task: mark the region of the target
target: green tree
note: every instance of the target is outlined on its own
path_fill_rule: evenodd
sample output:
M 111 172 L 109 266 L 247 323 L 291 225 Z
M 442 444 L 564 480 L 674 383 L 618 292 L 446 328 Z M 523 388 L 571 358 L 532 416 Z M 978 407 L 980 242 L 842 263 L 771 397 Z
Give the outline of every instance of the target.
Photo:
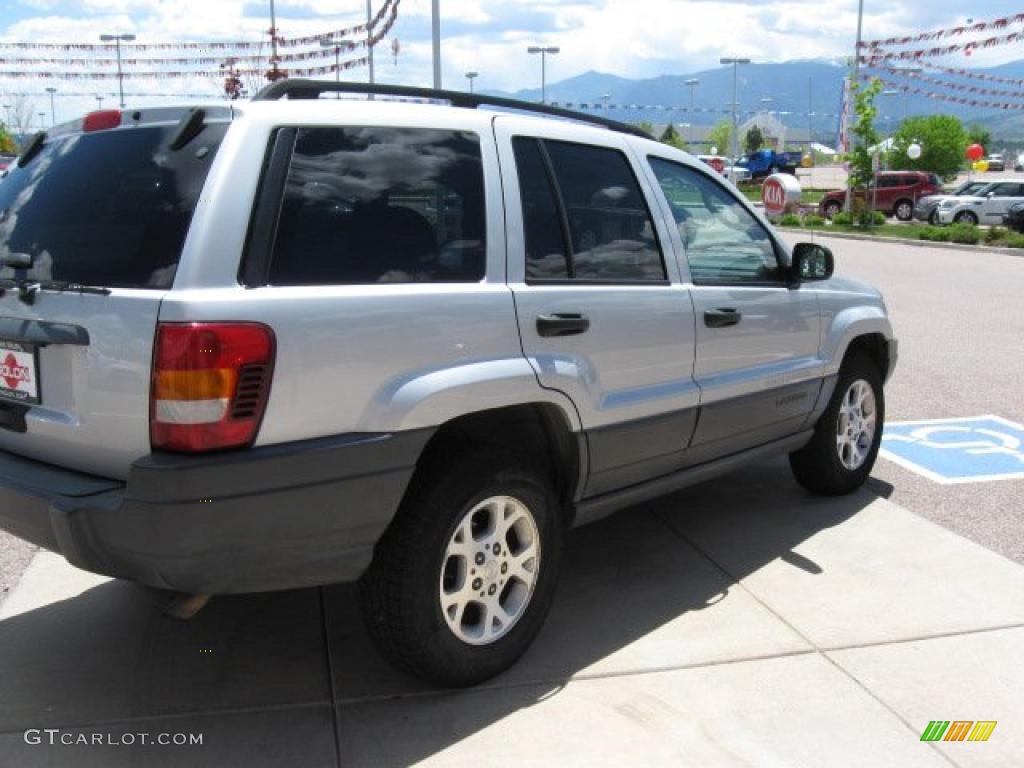
M 732 128 L 729 120 L 722 120 L 712 128 L 708 136 L 708 141 L 711 146 L 716 147 L 720 154 L 728 155 L 730 150 Z
M 854 108 L 855 120 L 850 131 L 855 138 L 854 147 L 850 157 L 850 174 L 851 182 L 854 187 L 867 187 L 872 181 L 874 176 L 873 159 L 869 149 L 879 144 L 880 140 L 874 124 L 878 112 L 874 102 L 883 87 L 879 78 L 873 78 L 866 87 L 854 84 Z
M 990 150 L 991 140 L 991 132 L 983 126 L 977 124 L 973 124 L 966 129 L 967 143 L 968 145 L 976 143 L 982 146 L 987 153 Z
M 764 144 L 764 138 L 759 126 L 752 126 L 747 132 L 744 141 L 746 152 L 755 152 L 761 148 Z
M 635 126 L 649 135 L 653 137 L 654 135 L 654 127 L 652 123 L 648 121 L 641 121 L 635 124 Z
M 954 177 L 961 167 L 969 140 L 968 135 L 957 117 L 949 115 L 913 116 L 904 121 L 894 135 L 892 157 L 895 168 L 933 172 L 946 179 Z M 922 152 L 918 160 L 910 159 L 906 149 L 913 143 L 920 145 Z
M 8 154 L 12 154 L 16 152 L 16 145 L 13 137 L 7 130 L 6 126 L 0 126 L 0 153 Z
M 665 129 L 660 136 L 659 141 L 675 148 L 682 149 L 686 149 L 686 143 L 684 139 L 679 133 L 673 123 L 668 123 Z

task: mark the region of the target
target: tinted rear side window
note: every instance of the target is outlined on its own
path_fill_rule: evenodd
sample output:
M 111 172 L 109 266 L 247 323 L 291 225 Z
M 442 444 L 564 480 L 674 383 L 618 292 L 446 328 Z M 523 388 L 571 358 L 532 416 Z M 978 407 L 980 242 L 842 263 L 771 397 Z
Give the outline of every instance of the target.
M 516 137 L 513 142 L 519 181 L 524 224 L 527 278 L 567 279 L 570 275 L 570 261 L 566 245 L 556 194 L 551 183 L 540 143 L 537 139 Z
M 61 136 L 48 140 L 42 151 L 23 168 L 13 166 L 10 175 L 0 183 L 0 258 L 11 253 L 30 254 L 33 265 L 26 271 L 0 268 L 0 277 L 48 281 L 68 281 L 97 286 L 165 289 L 171 286 L 190 223 L 209 169 L 227 129 L 226 124 L 209 124 L 186 147 L 172 152 L 167 145 L 176 127 L 146 127 Z
M 485 214 L 484 185 L 479 137 L 472 133 L 445 130 L 375 127 L 300 128 L 287 178 L 270 269 L 270 283 L 278 285 L 304 285 L 433 282 L 475 282 L 483 279 L 485 268 Z

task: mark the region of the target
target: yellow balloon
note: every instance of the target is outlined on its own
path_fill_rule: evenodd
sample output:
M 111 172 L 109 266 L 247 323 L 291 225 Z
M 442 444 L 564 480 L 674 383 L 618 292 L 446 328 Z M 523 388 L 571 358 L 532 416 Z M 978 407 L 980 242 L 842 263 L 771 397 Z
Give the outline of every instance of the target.
M 985 172 L 989 169 L 989 164 L 987 160 L 980 160 L 975 163 L 976 169 L 981 172 Z

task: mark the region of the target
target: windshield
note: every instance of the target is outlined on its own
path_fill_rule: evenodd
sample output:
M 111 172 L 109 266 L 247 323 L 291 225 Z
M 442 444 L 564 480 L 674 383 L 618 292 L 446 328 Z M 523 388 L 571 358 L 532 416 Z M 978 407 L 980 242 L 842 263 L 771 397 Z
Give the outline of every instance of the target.
M 42 150 L 21 169 L 14 163 L 8 176 L 0 185 L 0 261 L 17 253 L 16 261 L 31 262 L 29 268 L 0 267 L 0 278 L 71 282 L 97 286 L 165 289 L 171 286 L 182 248 L 202 186 L 227 126 L 216 124 L 205 126 L 201 133 L 181 150 L 171 151 L 167 146 L 176 126 L 156 126 L 63 136 L 48 140 Z

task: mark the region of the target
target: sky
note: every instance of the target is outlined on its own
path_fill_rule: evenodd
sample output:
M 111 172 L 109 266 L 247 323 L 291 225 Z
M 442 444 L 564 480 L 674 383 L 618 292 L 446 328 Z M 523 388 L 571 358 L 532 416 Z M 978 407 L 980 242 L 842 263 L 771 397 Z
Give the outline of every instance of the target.
M 466 88 L 465 71 L 479 71 L 476 88 L 511 91 L 540 85 L 540 61 L 525 52 L 528 45 L 558 45 L 562 52 L 548 59 L 548 83 L 593 70 L 634 78 L 687 73 L 715 67 L 720 56 L 740 56 L 763 62 L 815 58 L 834 59 L 852 55 L 856 31 L 857 0 L 768 0 L 762 3 L 725 0 L 441 0 L 443 86 Z M 269 26 L 269 0 L 0 0 L 0 42 L 95 42 L 101 32 L 132 32 L 140 42 L 260 40 Z M 1021 12 L 1022 4 L 999 0 L 986 0 L 983 15 L 964 14 L 964 3 L 951 0 L 904 0 L 900 2 L 865 1 L 864 39 L 914 33 Z M 378 81 L 427 86 L 431 83 L 430 40 L 430 0 L 401 0 L 399 19 L 375 57 Z M 365 21 L 366 0 L 276 0 L 278 26 L 283 37 L 307 36 Z M 57 98 L 67 112 L 80 113 L 96 103 L 69 93 L 115 93 L 116 81 L 57 81 Z M 126 92 L 222 93 L 219 79 L 182 81 L 126 81 Z M 1024 45 L 1018 44 L 976 53 L 963 66 L 989 66 L 1024 57 Z M 48 82 L 0 79 L 0 95 L 29 90 L 39 92 Z M 37 97 L 33 109 L 49 112 L 49 97 Z M 397 62 L 389 51 L 392 38 L 401 41 Z M 26 54 L 0 48 L 0 58 Z M 365 78 L 365 68 L 351 71 L 352 79 Z M 385 0 L 372 0 L 375 9 Z

